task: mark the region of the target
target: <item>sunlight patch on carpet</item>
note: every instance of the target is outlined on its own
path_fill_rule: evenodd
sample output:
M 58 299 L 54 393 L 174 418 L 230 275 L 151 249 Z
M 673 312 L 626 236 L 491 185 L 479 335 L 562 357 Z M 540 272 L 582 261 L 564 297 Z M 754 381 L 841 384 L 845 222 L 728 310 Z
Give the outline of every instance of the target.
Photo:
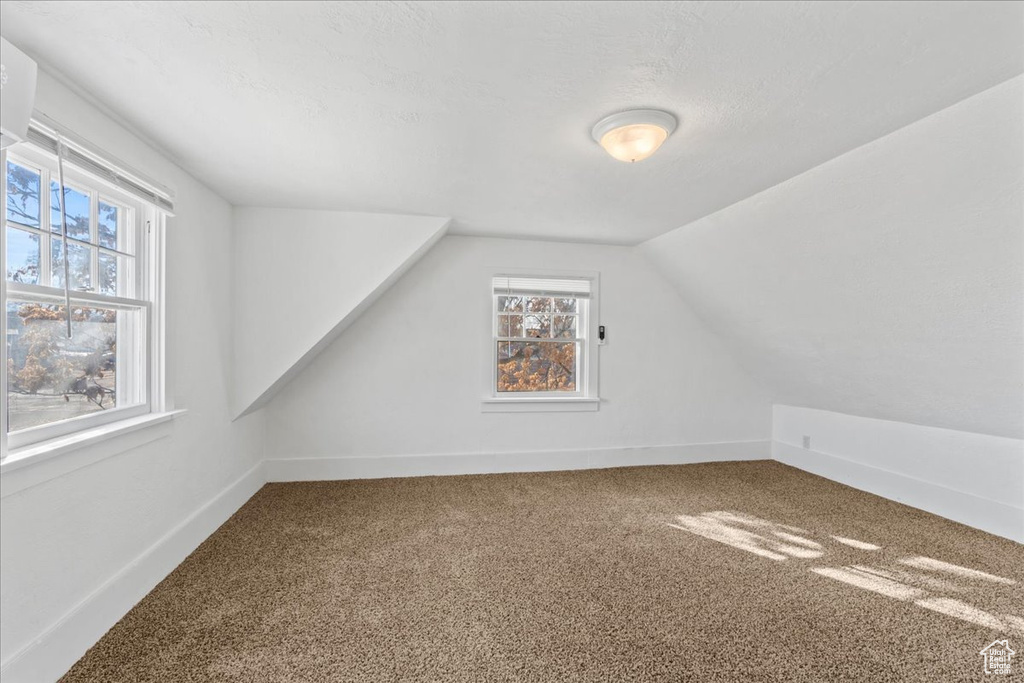
M 873 553 L 873 562 L 830 566 L 808 566 L 809 572 L 896 600 L 910 602 L 924 609 L 1002 632 L 1013 631 L 1024 633 L 1024 618 L 1011 614 L 994 614 L 962 599 L 965 594 L 975 600 L 983 599 L 986 585 L 1016 586 L 1015 580 L 925 556 L 900 556 L 882 551 L 882 546 L 837 535 L 829 535 L 821 542 L 808 538 L 811 534 L 805 530 L 734 511 L 712 511 L 696 515 L 680 515 L 668 526 L 776 561 L 827 559 L 828 550 L 823 542 L 840 544 L 848 556 L 850 548 Z

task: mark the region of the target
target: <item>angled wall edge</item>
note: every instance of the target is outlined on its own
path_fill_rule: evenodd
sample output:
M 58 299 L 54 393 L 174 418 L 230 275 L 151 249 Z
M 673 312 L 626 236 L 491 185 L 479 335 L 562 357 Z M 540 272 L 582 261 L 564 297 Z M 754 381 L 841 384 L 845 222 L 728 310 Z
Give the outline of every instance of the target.
M 233 420 L 259 409 L 366 310 L 446 233 L 451 219 L 443 217 L 246 207 L 235 207 L 233 217 L 234 296 L 231 387 Z

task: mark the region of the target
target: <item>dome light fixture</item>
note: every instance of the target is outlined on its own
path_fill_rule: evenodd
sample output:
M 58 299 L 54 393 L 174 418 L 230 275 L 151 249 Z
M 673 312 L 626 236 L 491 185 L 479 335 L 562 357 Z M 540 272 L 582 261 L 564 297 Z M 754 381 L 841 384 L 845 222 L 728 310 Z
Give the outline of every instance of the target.
M 639 109 L 626 111 L 610 115 L 599 121 L 592 130 L 592 137 L 615 159 L 626 162 L 636 162 L 646 159 L 655 153 L 677 126 L 677 120 L 673 115 L 665 111 L 650 109 Z

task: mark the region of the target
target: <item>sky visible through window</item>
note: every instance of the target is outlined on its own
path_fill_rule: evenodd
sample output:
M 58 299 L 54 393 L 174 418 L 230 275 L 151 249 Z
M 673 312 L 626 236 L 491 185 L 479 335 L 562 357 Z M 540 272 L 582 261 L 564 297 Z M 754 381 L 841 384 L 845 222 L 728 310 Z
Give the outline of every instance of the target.
M 132 341 L 142 324 L 142 305 L 117 310 L 72 300 L 71 313 L 72 332 L 68 338 L 65 306 L 48 301 L 22 285 L 35 285 L 63 290 L 65 277 L 60 185 L 53 181 L 56 169 L 8 161 L 6 168 L 6 210 L 4 231 L 7 248 L 6 279 L 9 283 L 5 307 L 8 352 L 6 405 L 9 432 L 16 432 L 135 403 L 141 394 L 132 367 L 136 347 L 119 345 L 119 337 L 127 332 Z M 104 199 L 101 188 L 66 184 L 63 191 L 66 204 L 68 268 L 70 290 L 110 296 L 131 296 L 135 292 L 129 267 L 133 260 L 134 242 L 126 235 L 128 208 Z M 119 396 L 119 382 L 128 391 L 128 396 Z M 48 186 L 49 194 L 39 192 Z
M 8 239 L 7 247 L 8 257 L 8 274 L 10 277 L 10 265 L 19 264 L 25 264 L 38 259 L 38 242 L 33 248 L 30 240 L 18 239 Z

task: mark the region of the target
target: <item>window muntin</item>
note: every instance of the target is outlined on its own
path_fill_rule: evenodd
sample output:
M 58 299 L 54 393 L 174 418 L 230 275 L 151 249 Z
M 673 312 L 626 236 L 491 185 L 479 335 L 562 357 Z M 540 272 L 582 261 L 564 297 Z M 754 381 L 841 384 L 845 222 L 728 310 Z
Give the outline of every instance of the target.
M 72 337 L 66 338 L 64 299 L 64 255 L 55 159 L 21 145 L 15 153 L 8 153 L 4 168 L 4 237 L 7 246 L 6 279 L 6 399 L 8 445 L 12 448 L 149 411 L 150 305 L 145 273 L 150 254 L 142 228 L 143 220 L 155 218 L 153 210 L 130 195 L 65 165 Z
M 590 285 L 586 280 L 561 280 L 544 278 L 494 277 L 493 282 L 494 396 L 585 396 L 587 339 Z

